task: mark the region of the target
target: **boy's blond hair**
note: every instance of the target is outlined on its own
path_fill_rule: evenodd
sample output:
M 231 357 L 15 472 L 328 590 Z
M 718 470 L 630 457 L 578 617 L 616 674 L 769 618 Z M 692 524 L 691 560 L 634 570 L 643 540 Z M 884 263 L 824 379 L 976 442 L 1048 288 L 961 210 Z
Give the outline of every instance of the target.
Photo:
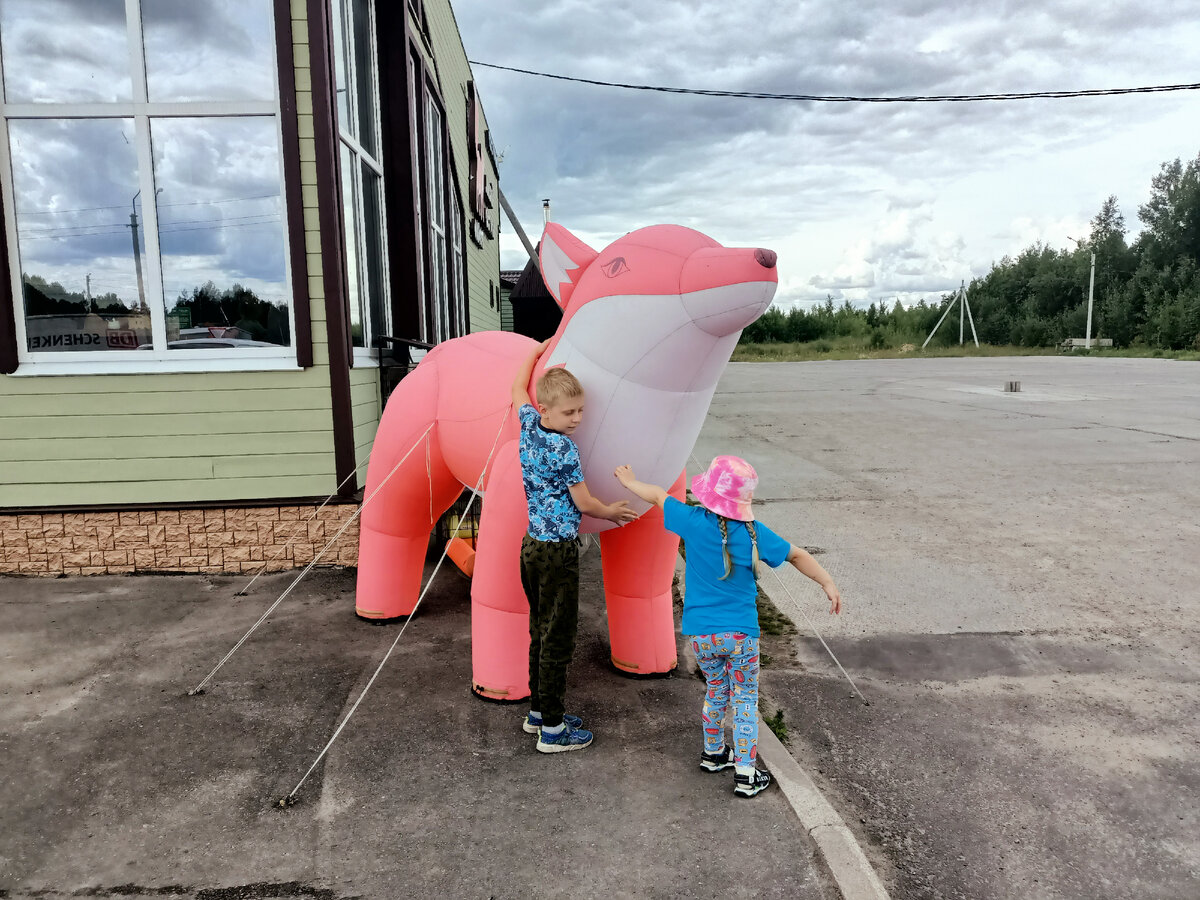
M 551 407 L 563 400 L 581 396 L 584 392 L 582 385 L 574 375 L 562 367 L 555 367 L 545 371 L 536 384 L 535 390 L 538 403 L 547 407 Z

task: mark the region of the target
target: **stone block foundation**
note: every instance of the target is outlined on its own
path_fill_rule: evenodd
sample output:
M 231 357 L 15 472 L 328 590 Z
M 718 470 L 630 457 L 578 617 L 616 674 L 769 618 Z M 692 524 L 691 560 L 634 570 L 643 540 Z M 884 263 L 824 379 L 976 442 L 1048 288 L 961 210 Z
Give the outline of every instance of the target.
M 0 515 L 0 573 L 44 576 L 168 572 L 241 574 L 257 572 L 266 562 L 266 571 L 279 571 L 306 566 L 357 510 L 355 504 L 327 505 L 314 516 L 315 506 L 248 507 L 13 515 Z M 357 519 L 323 555 L 317 565 L 356 565 L 359 532 Z

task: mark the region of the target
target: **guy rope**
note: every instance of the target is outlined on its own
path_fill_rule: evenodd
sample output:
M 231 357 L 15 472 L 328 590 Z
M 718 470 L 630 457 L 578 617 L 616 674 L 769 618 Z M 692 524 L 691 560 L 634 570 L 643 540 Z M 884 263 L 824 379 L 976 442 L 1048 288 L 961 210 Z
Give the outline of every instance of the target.
M 195 696 L 201 693 L 206 685 L 216 673 L 234 654 L 294 589 L 329 549 L 361 514 L 366 505 L 380 492 L 395 473 L 422 441 L 426 441 L 433 427 L 432 423 L 421 435 L 413 446 L 396 464 L 371 495 L 363 500 L 362 504 L 295 579 L 197 686 L 188 692 L 188 696 Z
M 310 767 L 292 790 L 277 802 L 278 807 L 286 807 L 293 805 L 302 786 L 328 752 L 368 692 L 398 644 L 411 620 L 415 615 L 447 555 L 449 548 L 448 542 L 420 594 L 412 611 L 406 619 L 399 632 L 360 694 L 327 743 L 314 760 Z M 451 536 L 451 541 L 456 538 L 460 529 L 481 489 L 486 474 L 512 410 L 511 405 L 506 412 L 486 461 L 478 479 L 472 490 L 472 495 Z

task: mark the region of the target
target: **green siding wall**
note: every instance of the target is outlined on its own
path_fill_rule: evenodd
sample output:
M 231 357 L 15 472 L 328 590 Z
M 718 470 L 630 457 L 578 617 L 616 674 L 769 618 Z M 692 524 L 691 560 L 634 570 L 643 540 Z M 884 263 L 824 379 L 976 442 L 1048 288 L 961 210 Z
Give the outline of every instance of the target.
M 351 369 L 351 398 L 354 428 L 355 457 L 358 474 L 358 484 L 360 488 L 365 485 L 366 466 L 373 444 L 375 435 L 381 415 L 379 381 L 379 369 L 370 367 Z
M 28 377 L 0 376 L 0 508 L 72 505 L 145 504 L 196 501 L 229 501 L 327 495 L 335 486 L 327 343 L 317 227 L 311 83 L 304 0 L 292 0 L 308 272 L 292 272 L 293 280 L 308 278 L 315 364 L 311 369 L 282 372 Z

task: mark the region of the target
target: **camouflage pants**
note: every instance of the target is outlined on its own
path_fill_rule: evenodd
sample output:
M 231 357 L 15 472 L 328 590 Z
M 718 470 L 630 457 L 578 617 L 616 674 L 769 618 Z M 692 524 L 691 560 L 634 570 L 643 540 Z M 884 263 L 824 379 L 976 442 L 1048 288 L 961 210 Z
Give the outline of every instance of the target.
M 523 538 L 521 552 L 521 579 L 529 603 L 530 653 L 529 674 L 531 710 L 541 711 L 543 724 L 552 727 L 561 724 L 564 711 L 567 669 L 574 653 L 578 614 L 579 572 L 579 544 L 578 539 L 558 542 L 540 541 L 526 534 Z

